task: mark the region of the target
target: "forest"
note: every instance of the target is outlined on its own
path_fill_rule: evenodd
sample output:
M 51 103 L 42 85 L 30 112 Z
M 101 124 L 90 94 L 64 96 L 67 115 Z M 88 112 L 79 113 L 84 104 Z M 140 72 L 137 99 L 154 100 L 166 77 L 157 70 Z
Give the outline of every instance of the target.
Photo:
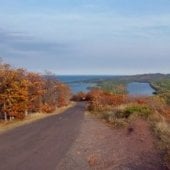
M 16 119 L 23 119 L 29 114 L 38 112 L 49 113 L 53 112 L 57 108 L 65 106 L 69 104 L 71 92 L 68 86 L 58 81 L 47 76 L 44 76 L 38 73 L 30 72 L 22 68 L 15 68 L 8 64 L 0 62 L 0 116 L 1 120 Z

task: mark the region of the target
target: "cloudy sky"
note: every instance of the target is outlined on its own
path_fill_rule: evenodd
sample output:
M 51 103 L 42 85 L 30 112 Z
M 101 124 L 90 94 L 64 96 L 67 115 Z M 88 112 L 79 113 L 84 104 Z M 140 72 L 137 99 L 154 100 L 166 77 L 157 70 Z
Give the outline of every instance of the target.
M 0 0 L 0 56 L 5 61 L 17 67 L 25 67 L 29 70 L 41 72 L 48 70 L 58 74 L 114 74 L 112 75 L 123 74 L 150 73 L 159 72 L 170 73 L 170 0 L 59 0 Z

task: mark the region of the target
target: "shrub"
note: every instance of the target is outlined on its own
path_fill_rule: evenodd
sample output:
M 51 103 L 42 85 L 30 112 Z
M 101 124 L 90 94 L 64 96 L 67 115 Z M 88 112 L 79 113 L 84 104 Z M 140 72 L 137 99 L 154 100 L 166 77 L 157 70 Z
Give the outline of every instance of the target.
M 86 94 L 82 92 L 80 92 L 74 95 L 73 96 L 71 99 L 71 100 L 76 101 L 85 101 L 86 99 Z
M 85 98 L 89 101 L 89 105 L 88 109 L 91 111 L 97 112 L 101 112 L 110 110 L 113 106 L 117 106 L 123 103 L 124 103 L 125 99 L 125 96 L 123 95 L 117 94 L 113 94 L 106 92 L 103 91 L 99 89 L 95 89 L 93 90 L 87 94 L 87 98 Z
M 123 113 L 125 115 L 122 115 L 126 118 L 127 118 L 131 115 L 134 114 L 138 116 L 140 116 L 146 118 L 152 113 L 151 109 L 146 105 L 134 104 L 131 105 L 126 107 L 126 108 Z

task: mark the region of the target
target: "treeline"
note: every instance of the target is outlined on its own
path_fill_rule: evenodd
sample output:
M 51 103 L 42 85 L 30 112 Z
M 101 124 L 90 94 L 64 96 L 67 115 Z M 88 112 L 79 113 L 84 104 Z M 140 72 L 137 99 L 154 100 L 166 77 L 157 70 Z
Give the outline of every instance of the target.
M 37 112 L 42 112 L 49 113 L 55 111 L 56 107 L 60 107 L 68 105 L 70 100 L 70 90 L 68 86 L 58 81 L 47 76 L 45 77 L 37 73 L 29 72 L 24 69 L 17 69 L 8 64 L 0 63 L 0 115 L 1 119 L 7 120 L 12 118 L 23 119 L 27 114 Z

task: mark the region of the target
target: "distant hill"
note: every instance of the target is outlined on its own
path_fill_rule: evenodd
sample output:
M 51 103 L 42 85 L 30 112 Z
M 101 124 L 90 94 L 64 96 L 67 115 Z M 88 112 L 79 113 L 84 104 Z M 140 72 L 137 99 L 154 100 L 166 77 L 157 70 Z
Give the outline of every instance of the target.
M 87 77 L 85 78 L 90 77 L 89 79 L 84 79 L 80 78 L 82 76 L 78 76 L 79 78 L 78 79 L 76 78 L 76 79 L 73 77 L 77 77 L 77 76 L 71 76 L 73 78 L 72 82 L 76 83 L 75 82 L 79 83 L 78 82 L 92 83 L 93 82 L 98 83 L 106 81 L 113 81 L 130 82 L 134 81 L 141 82 L 150 82 L 159 81 L 167 79 L 170 79 L 170 74 L 166 74 L 156 73 L 154 74 L 146 74 L 132 75 L 128 76 L 130 75 L 114 76 L 85 76 L 83 77 Z M 49 79 L 53 79 L 57 80 L 56 79 L 60 80 L 62 76 L 52 75 L 44 75 L 45 78 Z M 66 78 L 69 78 L 70 76 L 63 76 Z
M 166 79 L 170 79 L 170 74 L 165 74 L 158 73 L 154 74 L 146 74 L 136 75 L 126 76 L 122 76 L 116 77 L 117 80 L 122 81 L 129 81 L 127 82 L 132 81 L 145 82 L 149 82 L 158 81 Z

